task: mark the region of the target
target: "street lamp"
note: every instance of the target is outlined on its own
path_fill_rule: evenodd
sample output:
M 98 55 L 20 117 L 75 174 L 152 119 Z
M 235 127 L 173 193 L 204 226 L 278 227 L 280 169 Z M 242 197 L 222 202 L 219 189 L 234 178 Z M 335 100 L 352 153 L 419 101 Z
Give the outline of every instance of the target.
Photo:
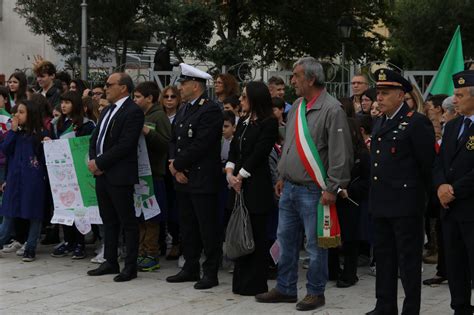
M 343 96 L 346 96 L 346 91 L 344 79 L 345 59 L 345 40 L 346 40 L 351 37 L 350 36 L 352 27 L 352 19 L 348 16 L 342 16 L 339 20 L 337 24 L 338 32 L 340 38 L 342 38 L 342 47 L 341 68 L 341 81 L 343 89 Z
M 81 4 L 82 11 L 81 28 L 81 79 L 85 81 L 87 80 L 88 65 L 87 48 L 87 0 L 83 0 Z

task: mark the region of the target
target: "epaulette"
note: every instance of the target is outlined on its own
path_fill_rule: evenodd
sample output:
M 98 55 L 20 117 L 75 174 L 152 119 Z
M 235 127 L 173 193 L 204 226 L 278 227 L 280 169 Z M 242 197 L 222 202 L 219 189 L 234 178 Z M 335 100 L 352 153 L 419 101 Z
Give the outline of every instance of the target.
M 199 103 L 197 104 L 200 106 L 204 105 L 204 103 L 208 100 L 206 99 L 201 99 Z

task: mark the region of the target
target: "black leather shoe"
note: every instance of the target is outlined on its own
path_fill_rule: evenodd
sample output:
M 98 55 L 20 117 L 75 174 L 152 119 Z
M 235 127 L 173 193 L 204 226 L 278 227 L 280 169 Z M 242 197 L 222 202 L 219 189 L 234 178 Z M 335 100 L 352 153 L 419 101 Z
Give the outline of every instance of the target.
M 398 311 L 396 310 L 388 312 L 387 312 L 384 310 L 380 310 L 376 308 L 377 309 L 375 309 L 371 311 L 366 313 L 366 315 L 397 315 L 398 313 Z
M 197 282 L 195 283 L 194 288 L 198 290 L 210 289 L 211 288 L 218 285 L 219 283 L 217 277 L 212 277 L 203 276 L 203 278 Z
M 443 282 L 447 280 L 447 279 L 443 277 L 439 277 L 435 276 L 435 277 L 428 279 L 424 280 L 423 283 L 425 285 L 430 285 L 428 286 L 435 285 L 439 285 L 443 283 Z
M 118 274 L 120 271 L 118 263 L 114 264 L 112 264 L 106 261 L 107 262 L 102 263 L 98 268 L 91 270 L 90 270 L 86 273 L 90 276 L 99 276 L 109 274 Z
M 359 279 L 356 277 L 357 278 L 351 281 L 346 280 L 341 278 L 342 279 L 337 280 L 336 286 L 339 288 L 346 288 L 350 287 L 354 285 L 358 282 Z
M 200 277 L 199 273 L 194 273 L 196 274 L 185 272 L 187 271 L 181 270 L 179 273 L 173 276 L 170 276 L 166 278 L 166 281 L 170 283 L 190 282 L 200 281 Z
M 121 273 L 116 276 L 115 276 L 113 280 L 116 282 L 122 282 L 129 281 L 133 279 L 137 278 L 137 271 L 133 272 L 134 271 L 128 272 L 122 271 Z

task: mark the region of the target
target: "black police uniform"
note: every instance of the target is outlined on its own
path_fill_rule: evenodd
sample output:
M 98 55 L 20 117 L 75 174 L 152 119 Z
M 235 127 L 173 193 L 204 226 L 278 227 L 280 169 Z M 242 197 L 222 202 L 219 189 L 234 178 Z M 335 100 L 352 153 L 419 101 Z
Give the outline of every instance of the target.
M 376 285 L 376 294 L 377 302 L 375 310 L 367 314 L 382 314 L 386 315 L 397 314 L 397 293 L 398 269 L 406 295 L 404 302 L 402 314 L 419 314 L 420 306 L 423 233 L 423 211 L 425 207 L 426 198 L 432 179 L 432 167 L 435 154 L 435 137 L 433 127 L 429 119 L 418 113 L 412 112 L 407 104 L 403 103 L 396 114 L 392 119 L 388 119 L 384 116 L 377 119 L 374 125 L 371 144 L 371 184 L 369 200 L 370 211 L 374 217 L 375 229 L 375 255 L 377 264 Z M 381 76 L 382 81 L 401 82 L 405 85 L 407 81 L 397 74 L 390 71 L 386 76 Z
M 451 307 L 455 310 L 455 314 L 472 314 L 471 307 L 471 281 L 474 269 L 474 123 L 470 123 L 467 133 L 460 137 L 460 132 L 466 117 L 460 116 L 447 123 L 445 127 L 440 152 L 436 159 L 434 170 L 434 182 L 436 189 L 443 184 L 449 184 L 453 187 L 455 200 L 448 204 L 449 209 L 442 209 L 440 214 L 443 232 L 448 280 L 451 296 Z M 465 71 L 454 75 L 455 87 L 474 86 L 474 71 Z M 468 80 L 469 72 L 472 76 L 472 83 Z
M 216 281 L 221 251 L 218 233 L 217 220 L 217 196 L 221 175 L 221 142 L 223 119 L 223 115 L 217 104 L 202 95 L 192 104 L 184 104 L 177 114 L 173 123 L 172 134 L 170 145 L 170 158 L 174 160 L 174 166 L 176 170 L 184 173 L 188 179 L 188 184 L 182 184 L 175 182 L 180 219 L 183 249 L 183 254 L 185 261 L 183 269 L 188 275 L 199 275 L 200 269 L 199 261 L 203 248 L 206 260 L 203 264 L 203 275 Z

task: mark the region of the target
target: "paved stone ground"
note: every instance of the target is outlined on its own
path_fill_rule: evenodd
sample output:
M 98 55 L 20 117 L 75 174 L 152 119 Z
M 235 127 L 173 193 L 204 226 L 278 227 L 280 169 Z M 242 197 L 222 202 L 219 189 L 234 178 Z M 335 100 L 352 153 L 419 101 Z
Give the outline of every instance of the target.
M 36 262 L 25 263 L 18 257 L 13 254 L 4 254 L 0 261 L 0 314 L 62 314 L 66 313 L 95 314 L 109 313 L 118 314 L 296 314 L 295 304 L 264 304 L 256 303 L 253 297 L 243 297 L 231 293 L 231 274 L 226 271 L 220 271 L 219 275 L 220 285 L 209 290 L 198 291 L 193 288 L 193 283 L 169 284 L 164 279 L 170 275 L 175 274 L 178 270 L 176 262 L 168 262 L 163 260 L 161 269 L 151 273 L 140 273 L 137 279 L 126 283 L 114 283 L 111 275 L 96 277 L 88 277 L 85 272 L 98 266 L 89 262 L 89 258 L 74 262 L 70 257 L 56 258 L 49 256 L 52 246 L 39 246 Z M 345 289 L 336 288 L 334 281 L 327 284 L 326 306 L 312 313 L 320 315 L 341 315 L 364 314 L 373 308 L 375 301 L 375 278 L 369 274 L 367 267 L 360 267 L 359 272 L 360 280 L 356 286 Z M 422 287 L 422 314 L 453 314 L 449 308 L 449 292 L 447 284 L 436 287 Z M 300 269 L 299 298 L 305 296 L 305 270 Z M 423 279 L 434 275 L 434 265 L 424 265 Z M 403 298 L 403 290 L 399 283 L 399 307 L 400 311 Z M 269 288 L 275 286 L 275 281 L 269 281 Z

